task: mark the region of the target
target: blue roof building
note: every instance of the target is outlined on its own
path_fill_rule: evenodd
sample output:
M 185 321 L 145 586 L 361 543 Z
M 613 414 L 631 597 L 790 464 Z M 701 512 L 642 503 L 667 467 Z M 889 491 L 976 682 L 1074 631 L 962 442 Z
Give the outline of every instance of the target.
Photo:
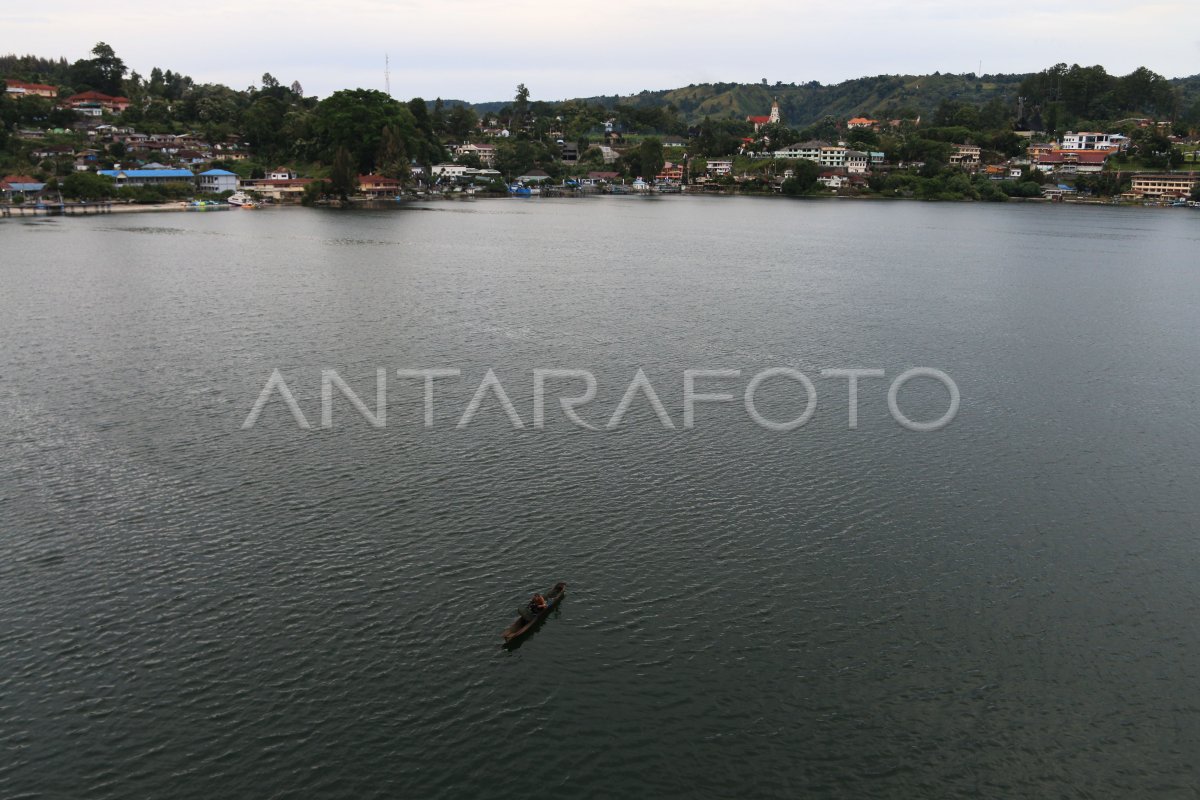
M 217 194 L 227 191 L 237 191 L 239 182 L 238 174 L 222 169 L 211 169 L 196 175 L 200 191 Z
M 165 169 L 158 169 L 98 170 L 98 174 L 113 178 L 117 186 L 144 186 L 183 182 L 192 183 L 196 176 L 188 169 Z

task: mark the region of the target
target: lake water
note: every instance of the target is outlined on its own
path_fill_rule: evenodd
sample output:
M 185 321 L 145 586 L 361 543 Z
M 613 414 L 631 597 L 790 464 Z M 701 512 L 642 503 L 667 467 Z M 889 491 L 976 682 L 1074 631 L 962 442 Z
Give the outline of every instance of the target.
M 419 209 L 342 212 L 297 209 L 3 221 L 0 241 L 0 798 L 107 798 L 950 797 L 1197 797 L 1200 732 L 1200 427 L 1196 398 L 1200 357 L 1200 213 L 1178 210 L 671 197 L 442 203 Z M 962 393 L 957 417 L 938 431 L 907 431 L 888 413 L 888 384 L 912 366 L 944 370 Z M 803 371 L 819 397 L 809 424 L 784 433 L 755 425 L 740 398 L 755 373 L 778 366 Z M 599 387 L 576 427 L 547 399 L 544 430 L 533 427 L 533 369 L 587 369 Z M 517 649 L 498 646 L 517 605 L 560 579 L 571 585 L 561 609 Z M 321 427 L 321 370 L 335 370 L 374 411 L 377 369 L 387 370 L 387 427 L 372 427 L 335 389 L 331 428 Z M 806 405 L 800 384 L 778 377 L 759 387 L 756 408 L 774 421 L 796 417 Z M 698 380 L 698 391 L 732 393 L 734 402 L 697 404 L 694 428 L 683 428 L 684 369 L 739 369 L 739 378 Z M 906 416 L 929 421 L 947 410 L 947 389 L 921 378 L 898 392 Z M 603 428 L 640 367 L 676 428 L 667 429 L 641 394 L 615 431 Z M 488 369 L 493 369 L 525 427 L 517 430 L 491 394 L 467 427 L 455 427 Z M 312 427 L 301 430 L 277 392 L 249 430 L 242 424 L 276 368 Z M 847 380 L 820 375 L 828 368 L 884 369 L 887 377 L 861 379 L 857 429 L 848 428 Z M 396 370 L 461 369 L 434 384 L 433 427 L 425 428 L 421 383 Z M 554 379 L 557 394 L 581 394 L 582 380 Z

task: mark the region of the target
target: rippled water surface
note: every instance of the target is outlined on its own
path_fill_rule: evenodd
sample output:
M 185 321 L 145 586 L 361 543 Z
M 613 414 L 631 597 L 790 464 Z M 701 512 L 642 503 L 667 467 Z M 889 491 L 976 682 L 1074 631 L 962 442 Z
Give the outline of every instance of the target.
M 446 203 L 402 211 L 116 215 L 0 224 L 0 798 L 105 798 L 950 797 L 1197 797 L 1200 744 L 1200 421 L 1197 417 L 1200 214 L 1180 210 L 671 198 Z M 936 433 L 908 432 L 888 416 L 889 380 L 914 365 L 944 369 L 962 390 L 958 418 Z M 810 423 L 789 433 L 760 429 L 739 401 L 749 377 L 767 367 L 794 367 L 812 378 L 819 400 Z M 587 369 L 597 376 L 597 398 L 578 411 L 597 431 L 572 426 L 551 398 L 543 431 L 533 428 L 533 369 Z M 518 602 L 561 579 L 571 585 L 563 607 L 518 649 L 497 646 Z M 321 427 L 321 370 L 336 370 L 374 410 L 377 369 L 387 369 L 387 427 L 373 428 L 335 390 L 331 428 Z M 702 391 L 735 393 L 737 402 L 698 404 L 694 429 L 682 428 L 683 370 L 741 369 L 740 378 L 700 380 Z M 640 394 L 617 431 L 602 429 L 640 366 L 677 429 L 666 429 Z M 312 429 L 301 429 L 276 394 L 251 430 L 240 428 L 272 371 L 279 368 Z M 488 368 L 494 369 L 525 428 L 516 431 L 491 394 L 467 428 L 455 426 Z M 775 420 L 804 409 L 801 386 L 776 378 L 758 391 L 758 409 Z M 923 379 L 898 394 L 906 414 L 932 420 L 946 408 L 946 391 Z M 888 376 L 861 381 L 858 429 L 848 430 L 846 380 L 820 376 L 825 368 L 883 368 Z M 433 428 L 424 428 L 421 385 L 396 369 L 461 369 L 436 383 Z M 553 379 L 554 392 L 580 395 L 583 382 Z

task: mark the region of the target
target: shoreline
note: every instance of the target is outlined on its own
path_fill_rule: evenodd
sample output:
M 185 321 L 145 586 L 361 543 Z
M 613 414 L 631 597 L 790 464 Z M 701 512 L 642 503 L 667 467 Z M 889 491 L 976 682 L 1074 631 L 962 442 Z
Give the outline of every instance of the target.
M 1099 206 L 1117 208 L 1173 208 L 1170 203 L 1146 202 L 1137 203 L 1098 199 L 1061 199 L 1012 197 L 1001 204 L 969 199 L 947 200 L 929 200 L 912 197 L 901 197 L 822 194 L 789 196 L 776 193 L 753 193 L 698 191 L 686 191 L 679 194 L 683 197 L 736 198 L 773 198 L 793 200 L 879 202 L 901 202 L 1005 205 L 1009 203 L 1044 205 Z M 0 220 L 17 219 L 90 217 L 118 214 L 184 212 L 193 213 L 230 212 L 246 210 L 236 206 L 198 208 L 184 201 L 157 204 L 115 203 L 71 204 L 65 212 L 27 205 L 0 206 Z M 381 210 L 391 208 L 401 209 L 425 203 L 466 200 L 455 196 L 436 196 L 352 201 L 348 206 L 312 206 L 329 210 Z M 516 200 L 528 202 L 542 200 L 573 200 L 615 197 L 622 199 L 661 198 L 661 193 L 649 192 L 632 195 L 592 194 L 573 196 L 537 197 L 514 197 L 506 195 L 488 195 L 470 198 L 471 202 L 478 200 Z M 297 203 L 259 205 L 254 211 L 308 207 Z

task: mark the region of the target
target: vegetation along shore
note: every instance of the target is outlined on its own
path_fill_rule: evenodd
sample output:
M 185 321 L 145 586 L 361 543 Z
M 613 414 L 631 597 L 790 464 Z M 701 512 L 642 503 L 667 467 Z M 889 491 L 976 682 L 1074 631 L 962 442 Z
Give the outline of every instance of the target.
M 147 77 L 129 69 L 108 44 L 101 43 L 77 61 L 13 55 L 0 57 L 0 205 L 7 215 L 143 210 L 217 210 L 230 200 L 247 209 L 265 204 L 349 205 L 434 197 L 450 198 L 699 193 L 994 201 L 1023 200 L 1200 206 L 1200 75 L 1169 80 L 1142 67 L 1125 76 L 1109 75 L 1103 67 L 1059 64 L 1034 74 L 878 76 L 836 84 L 708 84 L 630 95 L 539 102 L 520 84 L 509 101 L 477 103 L 416 97 L 404 103 L 377 89 L 346 89 L 319 99 L 266 73 L 258 85 L 239 91 L 154 67 Z

